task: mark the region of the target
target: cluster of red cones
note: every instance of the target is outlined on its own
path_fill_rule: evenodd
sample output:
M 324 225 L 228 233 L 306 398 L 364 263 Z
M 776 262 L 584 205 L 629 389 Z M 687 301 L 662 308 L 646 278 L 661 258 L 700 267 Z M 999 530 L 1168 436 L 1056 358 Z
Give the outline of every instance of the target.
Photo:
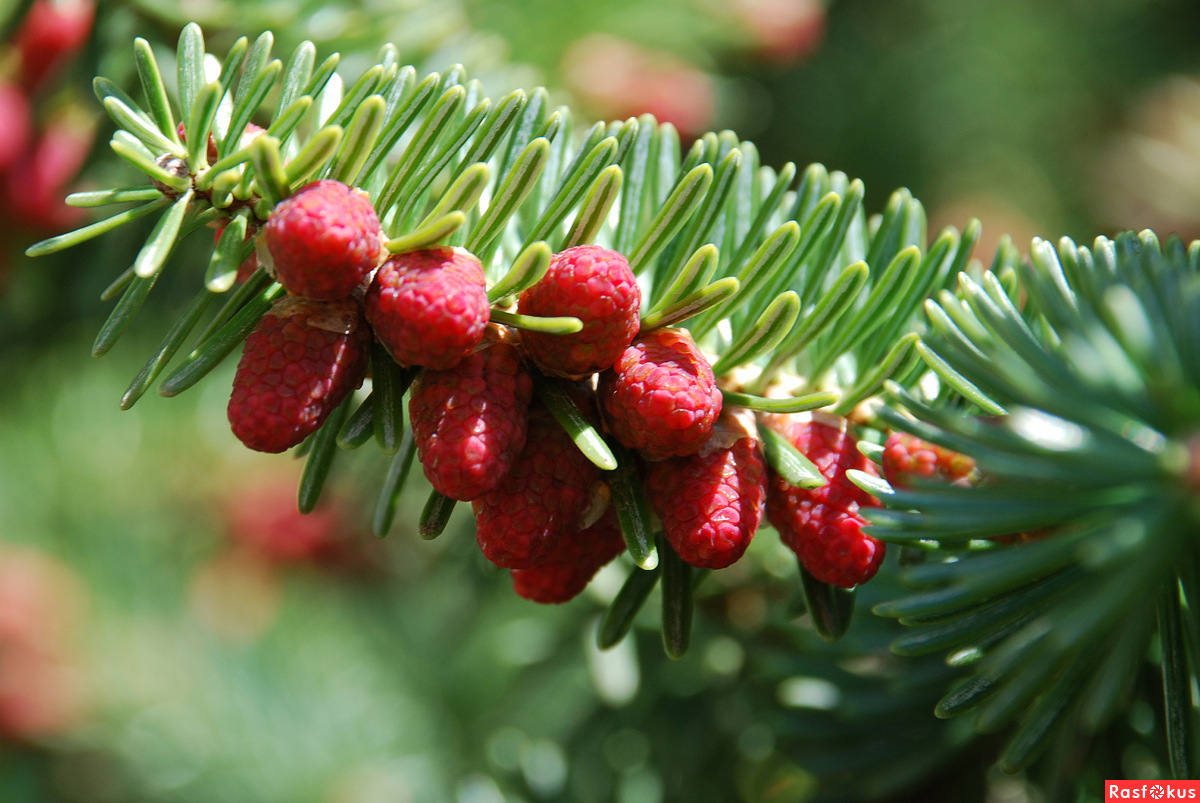
M 810 573 L 826 582 L 849 587 L 870 579 L 883 557 L 883 545 L 863 533 L 860 509 L 875 502 L 846 478 L 847 469 L 874 470 L 844 426 L 806 416 L 754 416 L 749 410 L 726 408 L 709 360 L 684 328 L 640 329 L 641 290 L 624 256 L 593 244 L 570 248 L 554 255 L 544 276 L 520 294 L 515 310 L 521 316 L 579 318 L 580 331 L 557 335 L 489 323 L 491 309 L 481 262 L 463 249 L 445 247 L 388 255 L 375 211 L 364 193 L 328 179 L 310 184 L 277 206 L 262 231 L 268 265 L 290 296 L 271 309 L 247 340 L 227 412 L 234 432 L 251 449 L 278 452 L 299 444 L 365 379 L 373 339 L 401 366 L 419 370 L 410 390 L 409 417 L 422 470 L 439 494 L 472 504 L 479 547 L 490 561 L 511 571 L 517 593 L 540 602 L 563 602 L 581 591 L 597 570 L 625 549 L 604 473 L 584 455 L 534 391 L 540 385 L 556 385 L 592 424 L 635 454 L 649 500 L 667 541 L 683 560 L 697 567 L 723 568 L 742 558 L 765 514 Z M 770 469 L 764 459 L 758 430 L 765 425 L 781 433 L 817 465 L 828 482 L 818 489 L 794 488 Z
M 8 274 L 7 250 L 9 245 L 27 245 L 32 232 L 60 230 L 78 221 L 82 211 L 63 204 L 64 187 L 75 178 L 92 146 L 94 123 L 72 103 L 64 101 L 70 93 L 51 94 L 59 83 L 55 80 L 65 65 L 85 46 L 93 25 L 95 9 L 93 0 L 36 0 L 28 6 L 8 41 L 0 42 L 0 220 L 0 287 Z

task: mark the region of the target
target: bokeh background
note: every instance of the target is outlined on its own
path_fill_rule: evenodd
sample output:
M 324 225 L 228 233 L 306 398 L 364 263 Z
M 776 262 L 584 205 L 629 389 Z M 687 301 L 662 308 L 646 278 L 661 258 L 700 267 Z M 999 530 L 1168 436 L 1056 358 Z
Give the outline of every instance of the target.
M 618 118 L 649 111 L 691 136 L 727 126 L 756 141 L 766 163 L 818 161 L 866 180 L 868 207 L 878 209 L 896 186 L 910 187 L 937 224 L 983 220 L 982 260 L 1005 233 L 1024 248 L 1031 236 L 1084 238 L 1140 226 L 1200 236 L 1200 6 L 1188 0 L 534 0 L 380 0 L 367 4 L 247 1 L 14 2 L 0 3 L 0 578 L 0 801 L 244 802 L 559 801 L 1053 800 L 1111 777 L 1162 777 L 1151 697 L 1136 690 L 1111 742 L 1087 745 L 1028 775 L 1001 776 L 989 768 L 995 745 L 929 713 L 953 667 L 887 655 L 891 624 L 861 614 L 843 642 L 823 644 L 803 615 L 794 560 L 765 530 L 739 565 L 704 582 L 691 654 L 674 663 L 659 648 L 654 598 L 625 643 L 603 654 L 592 646 L 597 619 L 621 582 L 622 567 L 607 569 L 580 599 L 553 609 L 522 601 L 478 553 L 464 509 L 437 542 L 420 541 L 414 527 L 427 488 L 412 482 L 388 539 L 369 534 L 370 513 L 387 464 L 370 450 L 339 455 L 334 484 L 313 516 L 294 513 L 299 460 L 247 453 L 230 434 L 223 415 L 233 363 L 176 400 L 149 395 L 130 413 L 118 410 L 119 396 L 203 271 L 207 243 L 190 240 L 127 337 L 102 361 L 87 354 L 108 307 L 98 294 L 133 259 L 144 233 L 129 227 L 79 249 L 34 262 L 20 253 L 29 243 L 87 219 L 59 202 L 70 189 L 119 185 L 133 177 L 104 147 L 110 126 L 89 93 L 94 73 L 134 88 L 130 43 L 137 34 L 168 50 L 185 20 L 200 20 L 216 53 L 240 35 L 273 28 L 281 52 L 305 38 L 345 53 L 348 73 L 368 63 L 383 41 L 396 42 L 404 59 L 435 70 L 460 61 L 493 92 L 541 84 L 588 116 Z M 891 572 L 883 571 L 858 604 L 888 596 Z

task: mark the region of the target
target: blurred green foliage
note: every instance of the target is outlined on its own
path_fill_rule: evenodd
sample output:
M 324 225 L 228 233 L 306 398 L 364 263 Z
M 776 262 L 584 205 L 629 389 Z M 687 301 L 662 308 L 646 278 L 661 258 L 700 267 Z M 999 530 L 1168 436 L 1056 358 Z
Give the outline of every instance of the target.
M 1171 72 L 1200 70 L 1192 32 L 1200 21 L 1200 6 L 1185 0 L 1071 0 L 1053 3 L 1023 0 L 964 3 L 953 0 L 865 0 L 836 4 L 829 15 L 827 37 L 813 59 L 795 69 L 777 74 L 746 65 L 746 75 L 762 83 L 764 126 L 753 135 L 767 162 L 818 160 L 863 178 L 868 188 L 908 187 L 931 208 L 934 220 L 956 218 L 935 211 L 946 205 L 980 217 L 991 236 L 1010 232 L 1019 243 L 1032 235 L 1091 238 L 1097 231 L 1143 225 L 1140 221 L 1106 219 L 1097 197 L 1106 190 L 1103 147 L 1132 114 L 1135 99 Z
M 583 0 L 464 0 L 470 19 L 482 29 L 499 33 L 508 41 L 515 56 L 553 75 L 571 44 L 589 34 L 600 33 L 619 37 L 644 46 L 658 48 L 704 63 L 710 63 L 719 44 L 736 43 L 736 33 L 728 28 L 714 11 L 720 10 L 719 2 L 706 6 L 699 0 L 657 0 L 653 3 L 634 0 L 617 0 L 601 3 Z

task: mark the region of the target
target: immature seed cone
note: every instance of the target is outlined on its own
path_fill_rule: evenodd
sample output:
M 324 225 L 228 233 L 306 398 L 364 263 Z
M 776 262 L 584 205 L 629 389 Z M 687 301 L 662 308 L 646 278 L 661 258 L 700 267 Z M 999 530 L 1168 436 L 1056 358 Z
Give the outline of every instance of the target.
M 860 513 L 860 508 L 879 504 L 846 477 L 846 470 L 855 469 L 876 475 L 873 463 L 858 451 L 855 439 L 838 427 L 799 416 L 770 416 L 763 418 L 817 466 L 828 482 L 816 489 L 796 488 L 774 473 L 770 474 L 767 502 L 767 516 L 787 546 L 795 552 L 801 564 L 819 581 L 843 587 L 852 587 L 873 578 L 884 556 L 885 544 L 861 532 L 867 523 Z
M 318 300 L 336 300 L 350 297 L 377 265 L 382 255 L 380 222 L 366 194 L 336 180 L 321 180 L 309 184 L 276 206 L 264 228 L 265 241 L 272 258 L 277 278 L 290 294 Z
M 471 354 L 453 368 L 440 371 L 425 369 L 413 384 L 409 405 L 410 417 L 419 458 L 426 476 L 437 491 L 454 499 L 469 501 L 496 487 L 503 479 L 525 444 L 527 413 L 532 391 L 531 378 L 522 365 L 519 351 L 513 345 L 498 343 L 488 348 Z
M 766 493 L 766 470 L 757 440 L 745 436 L 726 448 L 718 448 L 687 457 L 671 459 L 648 464 L 646 482 L 649 499 L 663 526 L 667 540 L 684 561 L 698 567 L 718 569 L 727 567 L 742 557 L 761 521 Z
M 24 154 L 31 137 L 32 127 L 32 115 L 29 100 L 19 87 L 7 81 L 0 80 L 0 119 L 4 120 L 4 124 L 0 127 L 0 170 L 6 170 Z
M 912 480 L 939 481 L 966 488 L 979 481 L 975 461 L 967 456 L 924 440 L 905 432 L 896 431 L 890 434 L 885 444 L 882 461 L 884 478 L 894 487 L 905 488 L 913 484 Z M 1036 531 L 1014 533 L 994 536 L 989 539 L 1002 544 L 1026 543 L 1053 535 L 1052 529 L 1041 529 Z
M 490 314 L 482 266 L 476 257 L 463 249 L 440 247 L 393 255 L 379 268 L 368 290 L 365 300 L 366 315 L 380 341 L 398 363 L 442 370 L 452 368 L 481 342 Z
M 281 452 L 296 445 L 317 429 L 364 378 L 371 337 L 356 302 L 316 302 L 287 298 L 264 316 L 246 341 L 236 374 L 227 413 L 233 432 L 248 448 L 265 452 Z
M 68 206 L 63 200 L 66 185 L 75 177 L 85 161 L 92 145 L 92 130 L 71 125 L 73 117 L 64 115 L 64 125 L 52 122 L 40 133 L 21 157 L 9 166 L 2 179 L 3 198 L 1 202 L 10 227 L 40 230 L 52 230 L 76 224 L 81 217 L 82 209 Z M 5 119 L 0 109 L 0 122 Z
M 502 568 L 525 569 L 537 565 L 551 552 L 560 536 L 575 530 L 591 498 L 592 486 L 598 478 L 598 469 L 582 454 L 555 420 L 543 408 L 535 407 L 530 414 L 525 446 L 507 474 L 497 487 L 474 500 L 472 505 L 475 516 L 477 540 L 485 557 Z
M 695 454 L 709 439 L 722 408 L 722 397 L 710 365 L 685 329 L 663 328 L 639 336 L 621 353 L 614 366 L 600 375 L 598 393 L 609 429 L 622 444 L 638 450 L 650 460 Z
M 238 493 L 221 495 L 220 510 L 230 545 L 249 558 L 268 565 L 281 567 L 305 564 L 330 569 L 351 563 L 372 542 L 358 537 L 357 526 L 359 519 L 348 498 L 325 493 L 321 505 L 306 514 L 299 512 L 296 502 L 296 481 L 290 472 L 246 477 L 237 482 Z
M 70 568 L 51 556 L 35 549 L 0 544 L 0 744 L 9 740 L 39 742 L 78 727 L 86 714 L 86 696 L 77 670 L 80 659 L 75 641 L 86 609 L 86 588 Z
M 18 64 L 19 82 L 31 92 L 44 82 L 48 81 L 63 64 L 82 48 L 91 32 L 95 10 L 93 0 L 35 0 L 30 6 L 15 35 L 15 44 L 19 57 Z
M 975 468 L 974 459 L 921 439 L 905 432 L 892 432 L 886 442 L 883 455 L 883 473 L 888 482 L 897 487 L 906 487 L 912 477 L 928 479 L 936 478 L 957 485 L 967 485 Z
M 539 565 L 526 569 L 512 570 L 511 574 L 515 591 L 520 596 L 535 602 L 546 604 L 564 603 L 578 595 L 600 569 L 625 550 L 625 545 L 614 510 L 610 507 L 601 519 L 590 527 L 563 534 Z
M 541 370 L 549 375 L 576 378 L 610 367 L 637 333 L 639 326 L 640 289 L 625 257 L 617 252 L 592 244 L 566 249 L 553 257 L 544 277 L 521 294 L 517 308 L 520 314 L 544 317 L 574 316 L 584 323 L 581 332 L 565 335 L 540 333 L 523 330 L 519 334 L 528 355 Z

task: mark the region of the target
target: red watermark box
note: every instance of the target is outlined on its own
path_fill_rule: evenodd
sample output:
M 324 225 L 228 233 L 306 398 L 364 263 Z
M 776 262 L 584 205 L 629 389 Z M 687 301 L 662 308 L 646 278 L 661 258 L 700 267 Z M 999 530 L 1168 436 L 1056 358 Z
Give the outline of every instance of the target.
M 1105 802 L 1134 800 L 1143 801 L 1161 801 L 1192 800 L 1200 803 L 1200 781 L 1144 780 L 1104 780 Z

